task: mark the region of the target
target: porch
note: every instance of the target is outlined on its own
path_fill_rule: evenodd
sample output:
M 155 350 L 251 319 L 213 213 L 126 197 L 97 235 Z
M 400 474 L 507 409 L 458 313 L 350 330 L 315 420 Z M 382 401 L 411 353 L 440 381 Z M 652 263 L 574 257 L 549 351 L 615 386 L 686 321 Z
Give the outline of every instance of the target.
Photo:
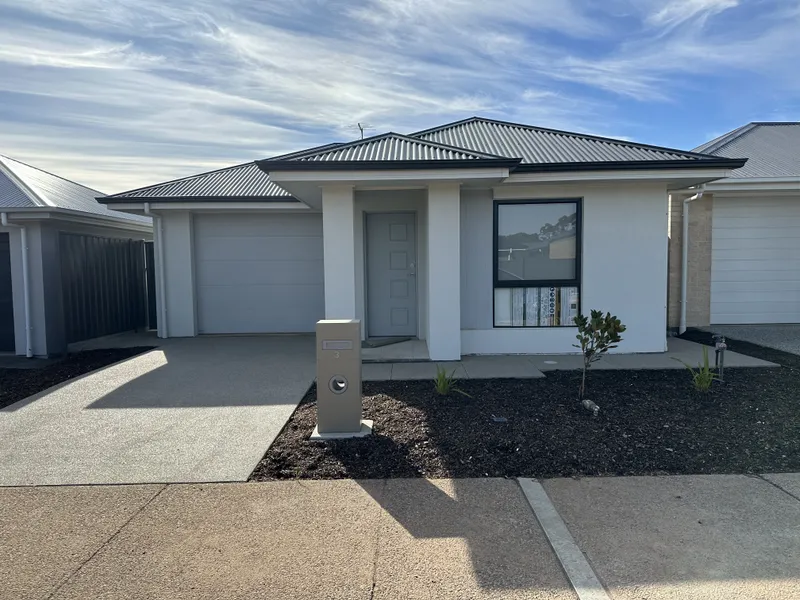
M 475 355 L 463 356 L 459 361 L 432 361 L 429 357 L 424 359 L 425 342 L 421 340 L 410 340 L 393 345 L 362 350 L 362 376 L 364 381 L 409 380 L 431 380 L 436 376 L 437 368 L 442 367 L 457 378 L 468 379 L 541 378 L 549 371 L 582 369 L 582 359 L 579 354 L 537 355 Z M 704 345 L 674 337 L 668 339 L 668 351 L 663 353 L 629 354 L 610 354 L 591 366 L 591 370 L 644 370 L 684 369 L 684 363 L 694 367 L 702 363 Z M 725 368 L 760 367 L 777 367 L 774 363 L 727 350 L 725 357 Z M 713 349 L 709 349 L 710 361 L 714 361 Z

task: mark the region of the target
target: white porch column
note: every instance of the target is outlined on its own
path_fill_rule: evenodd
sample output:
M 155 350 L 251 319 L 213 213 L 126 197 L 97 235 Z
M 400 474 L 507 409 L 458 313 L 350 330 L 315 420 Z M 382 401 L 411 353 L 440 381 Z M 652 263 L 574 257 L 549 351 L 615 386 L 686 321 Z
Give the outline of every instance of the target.
M 355 243 L 354 210 L 354 192 L 352 186 L 332 185 L 323 187 L 322 192 L 325 304 L 325 319 L 356 319 Z
M 195 305 L 193 214 L 187 211 L 168 211 L 163 214 L 162 223 L 164 236 L 161 240 L 161 250 L 165 279 L 168 283 L 165 287 L 165 296 L 167 325 L 166 331 L 167 337 L 193 337 L 197 335 L 197 327 Z M 163 312 L 158 317 L 162 318 Z
M 460 183 L 444 182 L 428 185 L 427 241 L 428 245 L 428 332 L 427 341 L 431 360 L 459 360 L 461 356 L 460 243 Z

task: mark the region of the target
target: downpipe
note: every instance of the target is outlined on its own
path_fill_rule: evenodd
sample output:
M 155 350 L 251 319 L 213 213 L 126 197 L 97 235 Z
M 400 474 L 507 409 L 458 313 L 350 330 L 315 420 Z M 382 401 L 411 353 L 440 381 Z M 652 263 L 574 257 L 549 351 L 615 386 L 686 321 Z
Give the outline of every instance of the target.
M 168 337 L 165 279 L 163 245 L 163 225 L 161 217 L 151 212 L 151 206 L 149 202 L 144 202 L 144 214 L 152 218 L 154 226 L 154 239 L 157 274 L 159 285 L 159 293 L 160 315 L 158 327 L 159 337 L 164 338 Z
M 10 223 L 8 219 L 8 213 L 4 212 L 0 214 L 0 223 L 5 227 L 14 227 L 20 230 L 21 251 L 22 261 L 23 295 L 23 304 L 25 328 L 26 348 L 25 354 L 27 358 L 33 358 L 32 339 L 31 312 L 31 301 L 29 271 L 29 258 L 28 253 L 27 230 L 26 226 L 14 223 Z
M 682 246 L 681 269 L 681 286 L 680 311 L 679 334 L 685 333 L 687 326 L 687 299 L 688 277 L 689 227 L 689 205 L 690 203 L 703 197 L 704 190 L 702 185 L 698 193 L 690 197 L 683 200 L 682 211 Z

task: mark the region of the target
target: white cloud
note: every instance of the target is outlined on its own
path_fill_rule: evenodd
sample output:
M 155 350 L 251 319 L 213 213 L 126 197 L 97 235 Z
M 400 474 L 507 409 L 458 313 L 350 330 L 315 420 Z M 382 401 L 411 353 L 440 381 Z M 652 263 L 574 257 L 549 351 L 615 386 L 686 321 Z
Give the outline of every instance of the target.
M 13 5 L 12 17 L 0 20 L 0 151 L 39 164 L 95 186 L 114 191 L 320 143 L 356 137 L 355 122 L 368 122 L 378 133 L 389 129 L 404 132 L 477 113 L 600 134 L 627 132 L 615 105 L 619 97 L 659 102 L 676 98 L 688 80 L 732 69 L 769 74 L 781 82 L 788 62 L 785 50 L 800 23 L 797 8 L 742 34 L 715 27 L 716 19 L 741 9 L 735 0 L 609 0 L 601 5 L 591 0 L 508 0 L 499 11 L 496 4 L 480 0 L 272 0 L 268 2 L 233 0 L 195 0 L 187 5 L 166 0 L 37 0 L 0 0 L 0 12 Z

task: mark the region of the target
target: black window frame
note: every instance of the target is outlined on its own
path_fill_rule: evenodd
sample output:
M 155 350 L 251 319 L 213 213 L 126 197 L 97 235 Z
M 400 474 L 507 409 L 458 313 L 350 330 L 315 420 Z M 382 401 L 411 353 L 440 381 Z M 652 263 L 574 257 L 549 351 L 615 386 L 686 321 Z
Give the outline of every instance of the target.
M 531 326 L 519 325 L 496 325 L 495 317 L 496 305 L 496 297 L 495 290 L 499 288 L 511 289 L 516 288 L 578 288 L 578 314 L 582 314 L 582 250 L 583 222 L 582 197 L 531 199 L 495 200 L 493 208 L 493 275 L 492 298 L 492 320 L 493 328 L 500 329 L 547 329 L 575 327 L 574 324 L 564 324 L 552 326 L 544 325 Z M 498 247 L 499 235 L 498 228 L 500 207 L 506 205 L 560 204 L 575 203 L 576 207 L 576 236 L 575 279 L 543 280 L 499 280 L 498 275 Z

